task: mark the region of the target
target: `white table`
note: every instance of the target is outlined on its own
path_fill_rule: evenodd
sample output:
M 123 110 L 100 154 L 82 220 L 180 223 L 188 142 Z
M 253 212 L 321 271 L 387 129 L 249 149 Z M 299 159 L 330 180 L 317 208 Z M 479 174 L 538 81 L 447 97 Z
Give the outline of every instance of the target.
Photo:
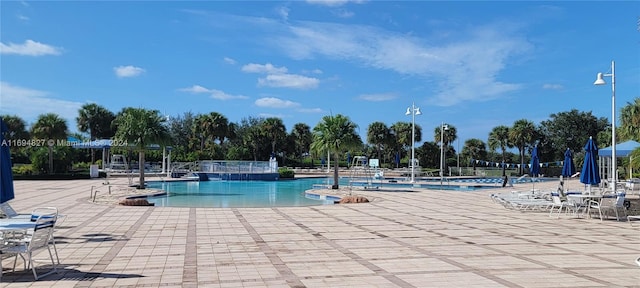
M 21 231 L 25 231 L 30 230 L 35 228 L 36 224 L 37 223 L 26 219 L 14 219 L 16 220 L 8 219 L 0 219 L 0 233 L 12 232 Z

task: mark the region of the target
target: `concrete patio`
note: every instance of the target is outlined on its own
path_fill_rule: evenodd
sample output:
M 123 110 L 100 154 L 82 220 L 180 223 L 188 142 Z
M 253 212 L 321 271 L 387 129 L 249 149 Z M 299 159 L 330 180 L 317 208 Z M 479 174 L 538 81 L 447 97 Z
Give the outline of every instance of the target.
M 356 191 L 373 201 L 369 203 L 304 207 L 219 209 L 207 208 L 131 207 L 90 203 L 89 198 L 92 185 L 104 191 L 103 180 L 78 180 L 74 181 L 15 181 L 16 197 L 10 204 L 21 213 L 40 206 L 56 206 L 65 216 L 55 232 L 61 264 L 59 272 L 34 282 L 32 273 L 20 269 L 16 272 L 4 271 L 1 287 L 351 287 L 640 287 L 640 269 L 633 260 L 640 256 L 640 221 L 633 223 L 570 217 L 550 218 L 547 213 L 521 212 L 506 209 L 490 200 L 491 193 L 530 189 L 529 185 L 468 192 L 425 190 L 417 189 L 413 192 Z M 556 183 L 536 184 L 536 188 L 554 188 Z M 124 185 L 128 179 L 117 179 L 111 184 Z M 11 267 L 11 260 L 4 260 L 3 267 Z

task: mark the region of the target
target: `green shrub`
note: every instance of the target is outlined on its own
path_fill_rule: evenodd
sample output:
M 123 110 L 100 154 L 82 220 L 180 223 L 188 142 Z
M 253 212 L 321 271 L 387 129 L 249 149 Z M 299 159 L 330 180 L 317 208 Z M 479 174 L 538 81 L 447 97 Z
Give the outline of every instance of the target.
M 53 161 L 53 173 L 64 173 L 68 171 L 71 167 L 72 152 L 71 147 L 55 147 L 52 149 Z M 42 147 L 36 150 L 31 156 L 31 162 L 33 166 L 33 171 L 37 173 L 48 174 L 49 172 L 49 156 L 48 147 Z
M 295 177 L 295 173 L 292 169 L 286 168 L 279 168 L 278 170 L 280 179 L 292 179 Z
M 24 165 L 16 165 L 12 167 L 12 171 L 14 175 L 29 175 L 33 174 L 33 170 L 32 165 L 26 164 Z

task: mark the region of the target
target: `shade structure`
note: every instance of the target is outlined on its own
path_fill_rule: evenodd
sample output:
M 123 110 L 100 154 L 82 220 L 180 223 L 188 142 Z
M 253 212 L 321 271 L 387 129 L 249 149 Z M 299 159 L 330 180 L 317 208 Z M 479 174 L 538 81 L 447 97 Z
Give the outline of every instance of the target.
M 6 202 L 14 198 L 14 191 L 13 182 L 12 167 L 9 142 L 5 140 L 5 133 L 8 133 L 8 128 L 0 117 L 0 203 Z
M 562 170 L 562 174 L 560 174 L 564 177 L 570 177 L 576 173 L 576 169 L 573 160 L 573 154 L 569 148 L 568 147 L 564 155 L 564 160 Z
M 537 145 L 533 148 L 530 165 L 530 169 L 531 177 L 535 177 L 539 175 L 540 173 L 540 163 L 538 154 L 538 150 Z
M 599 184 L 601 181 L 598 168 L 597 162 L 596 160 L 598 156 L 598 149 L 595 142 L 593 140 L 591 136 L 584 148 L 586 153 L 583 166 L 581 171 L 580 178 L 580 182 L 587 185 L 595 185 Z

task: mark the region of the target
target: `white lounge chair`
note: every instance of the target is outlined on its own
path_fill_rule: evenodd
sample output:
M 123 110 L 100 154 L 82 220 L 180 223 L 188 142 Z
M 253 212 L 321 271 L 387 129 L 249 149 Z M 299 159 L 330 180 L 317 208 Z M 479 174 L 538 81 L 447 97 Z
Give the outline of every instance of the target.
M 31 214 L 20 214 L 15 211 L 8 202 L 3 202 L 5 203 L 0 203 L 0 210 L 5 217 L 7 218 L 24 219 L 22 218 L 27 219 L 31 218 Z

